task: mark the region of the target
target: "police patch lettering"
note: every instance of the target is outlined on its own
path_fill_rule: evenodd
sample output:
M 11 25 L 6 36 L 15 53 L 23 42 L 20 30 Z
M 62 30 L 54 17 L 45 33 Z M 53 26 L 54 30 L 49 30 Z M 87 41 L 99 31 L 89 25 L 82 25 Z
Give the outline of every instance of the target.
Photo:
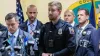
M 82 40 L 80 40 L 80 46 L 84 47 L 88 47 L 89 41 L 84 39 Z
M 69 27 L 69 30 L 70 34 L 74 34 L 74 29 L 71 27 Z
M 62 33 L 62 29 L 61 27 L 58 31 L 58 34 L 61 35 Z

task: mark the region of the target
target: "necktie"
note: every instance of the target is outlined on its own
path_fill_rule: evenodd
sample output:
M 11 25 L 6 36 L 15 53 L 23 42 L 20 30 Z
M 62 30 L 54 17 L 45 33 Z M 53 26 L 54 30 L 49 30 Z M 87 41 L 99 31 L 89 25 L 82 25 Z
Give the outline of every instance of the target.
M 13 47 L 14 43 L 14 37 L 16 36 L 12 35 L 10 37 L 10 42 L 12 43 L 10 43 Z
M 11 51 L 10 55 L 13 56 L 14 56 L 14 48 L 13 50 L 14 46 L 14 37 L 16 36 L 12 35 L 11 34 L 10 39 Z
M 82 28 L 79 28 L 79 29 L 76 35 L 76 43 L 78 47 L 79 38 L 80 39 L 81 38 L 81 34 Z
M 31 24 L 30 25 L 30 33 L 33 37 L 34 33 L 33 32 L 33 26 L 35 25 Z

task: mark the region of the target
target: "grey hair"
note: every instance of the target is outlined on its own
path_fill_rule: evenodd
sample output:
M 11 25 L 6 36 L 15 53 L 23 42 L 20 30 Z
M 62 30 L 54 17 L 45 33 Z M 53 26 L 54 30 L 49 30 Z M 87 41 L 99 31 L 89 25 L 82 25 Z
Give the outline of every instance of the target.
M 11 13 L 13 12 L 9 13 L 5 16 L 5 21 L 8 20 L 13 19 L 11 18 L 15 18 L 15 20 L 19 21 L 20 18 L 18 17 L 16 13 Z

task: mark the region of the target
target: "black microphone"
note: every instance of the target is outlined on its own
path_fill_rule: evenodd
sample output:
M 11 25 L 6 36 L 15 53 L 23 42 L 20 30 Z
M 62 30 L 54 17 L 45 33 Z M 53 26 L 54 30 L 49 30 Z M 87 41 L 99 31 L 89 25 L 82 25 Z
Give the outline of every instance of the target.
M 14 46 L 14 51 L 20 52 L 19 51 L 21 50 L 21 46 Z
M 10 45 L 10 41 L 7 39 L 3 41 L 3 45 L 6 47 Z

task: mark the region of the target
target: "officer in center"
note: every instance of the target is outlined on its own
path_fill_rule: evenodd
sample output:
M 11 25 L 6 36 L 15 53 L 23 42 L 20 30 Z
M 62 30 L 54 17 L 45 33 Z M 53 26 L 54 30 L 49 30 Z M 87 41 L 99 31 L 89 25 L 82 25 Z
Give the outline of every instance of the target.
M 44 25 L 42 29 L 41 28 L 39 43 L 40 56 L 67 56 L 65 55 L 70 56 L 71 53 L 71 56 L 73 52 L 74 54 L 75 46 L 73 36 L 74 32 L 73 28 L 70 26 L 72 25 L 70 25 L 66 22 L 61 19 L 60 15 L 62 10 L 62 6 L 60 2 L 56 1 L 53 1 L 49 3 L 48 6 L 48 14 L 50 15 L 48 15 L 50 22 L 48 22 L 45 24 Z

